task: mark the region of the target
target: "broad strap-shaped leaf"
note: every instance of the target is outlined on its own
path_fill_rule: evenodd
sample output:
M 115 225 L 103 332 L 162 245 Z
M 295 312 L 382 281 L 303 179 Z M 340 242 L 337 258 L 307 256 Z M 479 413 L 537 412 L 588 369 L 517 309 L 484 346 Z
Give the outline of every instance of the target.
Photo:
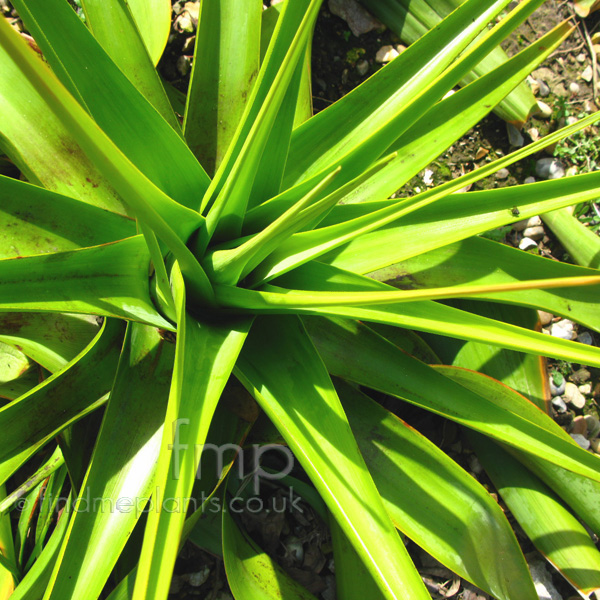
M 135 235 L 135 224 L 133 220 L 69 197 L 49 191 L 37 186 L 0 175 L 0 258 L 8 258 L 61 251 L 115 241 Z M 63 217 L 69 215 L 68 220 Z
M 15 573 L 17 569 L 10 514 L 0 515 L 0 599 L 7 600 L 11 597 L 15 587 Z M 4 500 L 6 493 L 5 486 L 0 485 L 0 500 Z
M 545 358 L 536 355 L 502 349 L 484 342 L 467 341 L 433 335 L 425 335 L 426 344 L 420 336 L 420 341 L 440 356 L 435 360 L 425 360 L 430 364 L 447 364 L 473 370 L 495 378 L 527 398 L 543 411 L 550 415 L 550 395 Z M 463 299 L 451 302 L 454 307 L 497 320 L 533 330 L 537 329 L 539 320 L 536 310 L 504 304 Z
M 385 598 L 428 598 L 419 576 L 389 518 L 357 447 L 340 402 L 326 370 L 300 321 L 295 317 L 272 317 L 258 319 L 239 359 L 236 374 L 255 398 L 287 442 L 376 582 Z
M 597 0 L 574 0 L 574 4 L 575 10 L 578 16 L 585 18 L 592 12 L 600 7 L 600 2 Z
M 171 0 L 126 0 L 135 21 L 140 34 L 145 44 L 149 54 L 154 64 L 157 65 L 162 55 L 168 40 L 171 27 Z
M 118 242 L 77 250 L 0 261 L 0 277 L 2 281 L 2 296 L 0 300 L 0 311 L 36 311 L 92 313 L 141 321 L 155 326 L 172 329 L 171 325 L 157 313 L 150 298 L 148 276 L 149 257 L 147 247 L 142 236 L 135 236 Z
M 350 385 L 340 381 L 336 386 L 363 455 L 394 524 L 421 547 L 452 570 L 497 598 L 509 600 L 515 597 L 537 599 L 528 569 L 511 527 L 501 509 L 484 488 L 442 451 L 418 432 Z
M 283 598 L 287 600 L 314 600 L 315 597 L 299 584 L 288 576 L 285 572 L 272 558 L 262 551 L 240 531 L 233 518 L 225 508 L 222 515 L 223 556 L 228 583 L 236 600 L 277 600 Z
M 600 179 L 599 173 L 590 173 L 570 178 L 530 184 L 522 186 L 457 194 L 445 195 L 429 205 L 410 213 L 380 229 L 354 238 L 350 243 L 323 256 L 319 259 L 336 266 L 361 273 L 368 273 L 411 257 L 492 229 L 557 208 L 592 199 Z M 361 219 L 376 209 L 390 207 L 398 201 L 383 201 L 380 206 L 367 203 L 338 206 L 329 215 L 330 220 L 323 223 L 325 227 L 351 219 Z M 389 244 L 390 251 L 384 254 L 375 250 L 377 244 Z M 434 194 L 443 194 L 434 190 Z
M 456 0 L 442 3 L 423 0 L 362 0 L 363 4 L 407 44 L 412 44 L 429 30 L 437 26 L 442 19 L 461 4 L 461 0 Z M 528 119 L 531 113 L 538 106 L 529 86 L 524 81 L 495 108 L 496 114 L 505 120 L 521 125 Z M 461 84 L 465 85 L 489 72 L 509 59 L 506 54 L 499 46 L 489 54 L 462 80 Z
M 177 258 L 195 294 L 210 305 L 212 298 L 212 288 L 201 267 L 185 244 L 191 234 L 204 226 L 204 219 L 197 213 L 172 199 L 141 172 L 102 131 L 85 111 L 58 81 L 13 28 L 4 20 L 0 20 L 0 59 L 5 58 L 8 64 L 17 69 L 17 78 L 26 79 L 45 99 L 48 107 L 69 130 L 87 155 L 91 158 L 103 175 L 110 179 L 111 183 L 135 213 L 137 218 L 150 225 Z M 142 150 L 145 155 L 149 155 L 146 144 Z
M 296 72 L 296 67 L 303 57 L 317 15 L 321 0 L 299 0 L 286 3 L 278 22 L 246 110 L 226 155 L 202 202 L 202 210 L 210 209 L 208 220 L 209 234 L 216 233 L 218 240 L 239 235 L 253 184 L 257 177 L 269 177 L 269 172 L 258 173 L 261 162 L 263 152 L 266 147 L 283 101 L 291 101 L 286 92 Z
M 154 62 L 148 51 L 141 32 L 136 24 L 136 17 L 132 10 L 138 8 L 138 14 L 145 12 L 143 5 L 133 6 L 124 0 L 83 0 L 82 4 L 87 24 L 94 37 L 113 61 L 128 78 L 139 92 L 146 98 L 175 130 L 179 130 L 179 123 L 175 116 L 158 74 L 154 67 Z M 158 27 L 164 26 L 165 20 L 156 19 Z M 165 11 L 158 10 L 156 14 L 161 17 Z M 149 20 L 142 17 L 145 26 L 149 24 Z M 170 13 L 166 24 L 170 30 Z M 150 44 L 157 45 L 151 38 Z M 161 0 L 162 5 L 169 4 Z M 146 27 L 146 33 L 150 28 Z M 148 7 L 147 10 L 155 7 Z
M 517 452 L 510 447 L 512 453 L 566 502 L 581 519 L 588 524 L 594 532 L 600 531 L 600 483 L 584 477 L 564 468 L 564 465 L 553 464 L 541 458 L 522 452 Z M 542 426 L 547 419 L 543 412 L 533 409 L 533 405 L 522 401 L 518 394 L 491 378 L 478 378 L 470 371 L 458 368 L 440 367 L 434 367 L 440 372 L 459 381 L 463 385 L 475 388 L 477 392 L 486 388 L 486 395 L 490 401 L 494 401 L 503 406 L 510 406 L 511 411 L 522 413 L 529 419 Z M 554 425 L 554 431 L 566 441 L 572 441 L 566 432 Z
M 174 549 L 178 546 L 184 525 L 187 506 L 194 484 L 201 453 L 217 403 L 234 365 L 251 324 L 251 319 L 244 319 L 212 323 L 198 321 L 187 312 L 186 294 L 181 273 L 174 269 L 174 284 L 178 323 L 175 364 L 159 457 L 157 462 L 156 489 L 153 499 L 154 510 L 149 515 L 133 596 L 135 600 L 163 600 L 167 597 L 176 556 Z
M 354 382 L 402 399 L 450 419 L 527 453 L 541 458 L 596 481 L 600 481 L 600 459 L 581 449 L 546 415 L 531 403 L 520 396 L 512 400 L 523 410 L 514 411 L 498 402 L 475 393 L 459 384 L 449 386 L 448 379 L 430 367 L 408 355 L 360 323 L 328 319 L 305 319 L 308 330 L 330 373 Z M 529 416 L 529 411 L 535 411 L 537 418 Z M 427 380 L 426 388 L 421 384 Z
M 11 598 L 15 600 L 40 600 L 43 598 L 46 588 L 51 576 L 53 567 L 58 556 L 62 542 L 66 533 L 70 517 L 71 506 L 73 499 L 71 492 L 67 498 L 65 507 L 59 515 L 57 524 L 39 556 L 25 575 L 16 588 Z
M 156 329 L 130 322 L 114 385 L 112 389 L 100 433 L 89 468 L 76 501 L 75 510 L 46 597 L 50 599 L 70 597 L 94 598 L 99 596 L 136 522 L 145 511 L 147 503 L 153 491 L 154 473 L 159 452 L 174 358 L 175 346 L 162 338 Z M 82 569 L 90 574 L 86 578 L 76 577 Z
M 86 315 L 55 313 L 0 313 L 0 340 L 22 350 L 30 358 L 52 373 L 62 368 L 86 347 L 98 331 L 98 322 L 95 317 Z
M 104 36 L 97 41 L 66 2 L 62 0 L 23 1 L 17 0 L 16 5 L 23 20 L 40 46 L 58 78 L 89 112 L 98 125 L 132 163 L 168 196 L 187 206 L 194 206 L 194 199 L 199 197 L 208 185 L 209 179 L 176 130 L 179 126 L 156 73 L 149 63 L 145 66 L 153 72 L 155 91 L 151 99 L 156 102 L 162 92 L 160 112 L 169 116 L 169 123 L 164 119 L 127 78 L 129 68 L 121 70 L 100 45 Z M 118 20 L 134 25 L 124 12 L 129 10 L 121 0 Z M 132 36 L 122 32 L 119 36 L 128 49 L 132 46 Z M 105 13 L 119 0 L 111 0 L 108 7 L 99 9 Z M 160 152 L 147 150 L 160 147 Z M 124 50 L 118 50 L 119 55 L 123 56 Z M 125 26 L 119 22 L 119 30 Z M 95 69 L 88 68 L 91 63 Z
M 369 573 L 341 528 L 335 519 L 330 519 L 330 527 L 335 564 L 336 582 L 336 594 L 345 600 L 362 600 L 366 598 L 373 600 L 381 600 L 383 596 Z
M 337 306 L 296 308 L 296 313 L 334 315 L 397 326 L 465 339 L 480 341 L 519 351 L 550 356 L 589 365 L 600 364 L 600 350 L 586 345 L 549 336 L 467 312 L 436 302 L 419 301 L 377 306 Z M 347 292 L 351 290 L 362 291 L 382 291 L 392 288 L 369 278 L 334 269 L 324 264 L 312 262 L 296 269 L 277 280 L 289 289 L 334 291 Z M 251 301 L 257 300 L 255 311 L 276 313 L 285 312 L 285 306 L 267 308 L 254 296 L 247 296 Z M 248 294 L 252 291 L 242 291 L 237 295 Z
M 542 218 L 555 234 L 565 249 L 577 264 L 597 269 L 600 269 L 600 239 L 598 235 L 584 226 L 579 220 L 569 213 L 567 209 L 563 209 L 544 214 Z
M 598 270 L 563 263 L 527 253 L 503 244 L 479 237 L 472 237 L 383 268 L 369 274 L 372 278 L 402 289 L 424 289 L 437 287 L 450 281 L 458 287 L 480 284 L 524 281 L 535 272 L 536 278 L 579 276 L 594 276 L 600 274 Z M 550 290 L 532 289 L 525 292 L 501 292 L 483 293 L 479 297 L 491 300 L 526 306 L 564 316 L 579 322 L 594 330 L 599 330 L 598 313 L 598 289 L 594 286 L 583 286 L 567 289 L 555 288 Z
M 467 437 L 476 450 L 478 458 L 513 515 L 537 548 L 581 594 L 587 596 L 593 591 L 600 588 L 600 554 L 585 528 L 565 506 L 557 495 L 546 485 L 509 454 L 488 439 L 474 432 L 468 432 Z
M 20 169 L 31 183 L 39 184 L 55 192 L 78 199 L 86 203 L 123 215 L 127 213 L 126 206 L 105 176 L 101 174 L 86 155 L 71 132 L 49 108 L 44 91 L 35 88 L 32 83 L 23 77 L 19 66 L 6 52 L 0 44 L 0 76 L 3 81 L 10 81 L 12 85 L 4 85 L 0 90 L 0 106 L 2 113 L 2 120 L 0 124 L 0 147 Z
M 220 164 L 232 140 L 243 114 L 259 70 L 262 3 L 258 0 L 227 0 L 201 3 L 192 69 L 184 119 L 184 134 L 189 146 L 208 173 L 213 174 Z
M 20 466 L 50 439 L 69 425 L 103 404 L 105 395 L 110 389 L 117 366 L 123 334 L 123 324 L 116 320 L 106 320 L 99 332 L 83 351 L 62 369 L 21 397 L 0 409 L 0 427 L 3 433 L 0 443 L 0 482 L 4 482 Z
M 298 128 L 292 138 L 285 182 L 290 185 L 336 164 L 342 164 L 353 177 L 359 165 L 371 162 L 383 154 L 393 136 L 397 137 L 417 120 L 459 80 L 481 56 L 496 46 L 503 36 L 495 37 L 498 32 L 508 28 L 509 20 L 500 25 L 498 30 L 488 34 L 480 45 L 478 59 L 474 50 L 464 51 L 477 34 L 508 4 L 504 1 L 478 0 L 466 2 L 432 32 L 413 45 L 363 84 Z

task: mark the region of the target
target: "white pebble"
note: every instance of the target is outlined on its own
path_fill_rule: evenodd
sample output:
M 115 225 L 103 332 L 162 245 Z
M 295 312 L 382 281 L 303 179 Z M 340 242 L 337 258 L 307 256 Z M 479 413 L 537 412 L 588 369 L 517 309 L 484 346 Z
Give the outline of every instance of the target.
M 536 175 L 545 179 L 557 179 L 565 176 L 565 169 L 561 162 L 555 158 L 541 158 L 536 163 Z
M 593 338 L 592 336 L 589 332 L 585 331 L 579 334 L 578 335 L 577 340 L 582 343 L 588 345 L 592 345 L 593 343 Z
M 580 434 L 570 434 L 573 439 L 579 446 L 585 450 L 586 450 L 590 448 L 590 442 L 587 438 Z
M 578 388 L 575 384 L 571 382 L 567 382 L 563 396 L 563 400 L 567 403 L 573 406 L 578 409 L 582 409 L 585 405 L 586 401 L 585 396 L 580 392 Z
M 525 237 L 519 242 L 519 248 L 522 250 L 528 250 L 537 247 L 537 243 L 533 240 L 529 238 Z
M 399 56 L 399 52 L 391 45 L 382 46 L 377 52 L 375 59 L 378 64 L 387 63 Z
M 526 237 L 537 241 L 543 237 L 545 232 L 543 226 L 535 226 L 533 227 L 528 227 L 523 231 L 523 235 Z
M 551 324 L 551 336 L 563 339 L 570 340 L 574 339 L 575 335 L 574 330 L 574 326 L 573 322 L 566 319 L 563 319 L 557 322 Z

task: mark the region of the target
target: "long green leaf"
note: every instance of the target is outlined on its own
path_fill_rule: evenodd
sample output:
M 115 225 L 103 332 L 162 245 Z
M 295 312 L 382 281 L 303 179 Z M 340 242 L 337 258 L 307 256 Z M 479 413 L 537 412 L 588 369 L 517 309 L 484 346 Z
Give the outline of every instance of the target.
M 189 92 L 187 96 L 184 124 L 184 133 L 189 146 L 208 173 L 212 174 L 219 166 L 228 149 L 243 114 L 259 70 L 260 30 L 262 7 L 260 0 L 226 0 L 219 2 L 205 2 L 201 4 Z
M 400 221 L 354 239 L 345 246 L 321 257 L 322 261 L 356 272 L 368 273 L 405 259 L 495 228 L 554 209 L 589 200 L 595 197 L 600 179 L 600 173 L 591 173 L 565 179 L 542 182 L 522 186 L 457 194 L 445 195 L 431 204 L 404 216 Z M 330 214 L 330 218 L 338 222 L 360 217 L 373 212 L 374 207 L 367 204 L 338 206 Z M 382 244 L 389 248 L 389 252 L 382 254 L 380 250 Z M 390 205 L 393 201 L 384 201 L 381 206 Z M 428 191 L 423 196 L 431 195 Z
M 49 440 L 66 427 L 103 403 L 102 397 L 109 391 L 117 365 L 123 332 L 122 322 L 107 319 L 100 331 L 87 347 L 62 370 L 47 379 L 27 394 L 0 409 L 0 424 L 3 434 L 0 444 L 0 481 L 4 481 L 22 464 Z
M 283 569 L 269 556 L 263 552 L 240 531 L 229 512 L 225 509 L 222 513 L 223 557 L 229 584 L 236 600 L 278 600 L 284 598 L 288 600 L 315 600 L 314 596 L 287 575 Z
M 380 497 L 361 457 L 337 395 L 325 368 L 299 320 L 294 317 L 270 317 L 258 319 L 240 357 L 236 374 L 253 395 L 284 437 L 313 482 L 386 598 L 426 598 L 428 595 L 402 543 L 386 513 Z
M 555 493 L 511 456 L 489 440 L 473 432 L 468 432 L 467 437 L 476 449 L 477 455 L 513 515 L 538 549 L 582 595 L 587 595 L 600 587 L 600 555 L 585 528 L 564 505 Z
M 47 68 L 5 20 L 0 20 L 0 64 L 4 61 L 17 68 L 20 78 L 26 78 L 45 99 L 49 108 L 69 130 L 88 156 L 92 157 L 102 174 L 108 177 L 122 197 L 127 198 L 127 203 L 135 212 L 137 217 L 149 224 L 167 245 L 177 258 L 194 292 L 209 305 L 212 299 L 212 288 L 201 267 L 185 244 L 190 235 L 203 226 L 204 220 L 199 214 L 180 204 L 168 196 L 143 174 L 97 126 L 88 115 L 63 86 L 59 84 Z M 147 146 L 143 147 L 143 154 L 148 155 Z
M 460 385 L 448 385 L 448 378 L 442 376 L 433 369 L 406 354 L 361 324 L 327 319 L 305 319 L 311 336 L 331 373 L 368 387 L 403 399 L 489 436 L 527 453 L 539 457 L 596 481 L 600 481 L 600 459 L 582 450 L 546 415 L 531 403 L 520 397 L 512 400 L 520 406 L 526 404 L 522 411 L 513 411 L 499 403 L 477 394 Z M 528 411 L 535 411 L 538 418 L 528 417 Z M 427 380 L 427 387 L 421 384 Z
M 484 488 L 435 445 L 405 423 L 357 390 L 342 382 L 337 387 L 360 448 L 389 514 L 397 527 L 433 556 L 452 570 L 497 598 L 509 600 L 515 597 L 537 599 L 528 569 L 513 532 L 501 509 Z
M 175 364 L 156 475 L 156 491 L 153 498 L 155 510 L 149 514 L 136 580 L 134 600 L 153 600 L 166 599 L 176 556 L 173 550 L 179 543 L 186 516 L 187 503 L 194 484 L 201 453 L 217 403 L 233 367 L 251 324 L 249 319 L 222 323 L 200 323 L 187 312 L 184 284 L 180 273 L 175 272 L 174 282 L 178 324 Z
M 422 35 L 438 25 L 440 21 L 461 4 L 461 0 L 447 3 L 441 2 L 426 2 L 399 0 L 362 0 L 363 4 L 406 43 L 412 44 Z M 514 122 L 519 126 L 526 122 L 537 103 L 530 88 L 523 82 L 495 108 L 496 115 L 510 122 Z M 461 84 L 465 85 L 491 71 L 508 60 L 507 56 L 499 46 L 487 56 L 462 80 Z M 419 13 L 421 6 L 425 9 Z
M 142 236 L 137 236 L 117 242 L 83 249 L 16 259 L 5 259 L 0 261 L 0 276 L 3 282 L 3 294 L 0 300 L 0 311 L 38 311 L 92 313 L 141 321 L 155 326 L 172 329 L 171 325 L 156 312 L 149 295 L 148 271 L 149 259 L 148 251 Z
M 7 258 L 67 250 L 114 241 L 135 235 L 135 224 L 132 220 L 63 195 L 54 193 L 34 185 L 0 175 L 0 258 Z M 63 218 L 65 214 L 69 214 L 69 220 Z
M 46 595 L 47 600 L 70 597 L 95 598 L 99 596 L 136 522 L 145 511 L 147 503 L 153 491 L 154 475 L 166 409 L 175 348 L 171 343 L 164 340 L 155 329 L 132 322 L 128 328 L 115 381 L 90 466 L 75 504 L 75 510 Z M 90 574 L 86 578 L 76 577 L 82 570 Z
M 175 130 L 180 129 L 178 123 L 142 36 L 136 24 L 135 16 L 131 11 L 130 3 L 123 0 L 83 0 L 82 5 L 88 26 L 96 39 L 112 60 L 129 79 L 140 93 L 146 98 Z M 44 26 L 44 33 L 49 30 Z M 53 45 L 55 53 L 57 48 Z
M 26 355 L 49 371 L 54 372 L 62 368 L 86 347 L 98 331 L 98 324 L 96 318 L 85 315 L 81 315 L 57 313 L 0 313 L 0 340 L 22 350 Z
M 16 4 L 23 19 L 36 39 L 57 76 L 69 91 L 81 102 L 104 132 L 138 169 L 153 183 L 170 197 L 185 205 L 194 206 L 194 196 L 200 197 L 210 180 L 174 128 L 180 128 L 152 65 L 146 65 L 153 75 L 153 101 L 161 100 L 160 111 L 169 115 L 169 123 L 162 118 L 153 107 L 126 77 L 129 68 L 123 72 L 110 58 L 66 2 L 62 0 L 36 0 L 24 2 L 17 0 Z M 127 6 L 120 2 L 120 29 L 127 23 L 125 13 Z M 128 36 L 123 32 L 119 37 L 113 33 L 130 49 L 133 35 Z M 108 8 L 102 3 L 102 12 L 107 19 L 106 11 L 119 0 L 110 0 Z M 160 146 L 161 152 L 148 152 L 148 147 Z M 128 55 L 119 50 L 121 61 Z M 89 63 L 95 65 L 93 70 L 88 68 Z M 130 28 L 134 26 L 129 19 Z
M 440 286 L 451 280 L 454 286 L 524 281 L 534 272 L 537 277 L 586 276 L 598 275 L 600 271 L 571 265 L 536 256 L 484 238 L 474 237 L 411 258 L 374 272 L 368 276 L 380 281 L 385 281 L 400 289 L 419 289 Z M 565 316 L 596 330 L 600 328 L 598 320 L 598 293 L 594 287 L 583 286 L 569 289 L 556 288 L 551 290 L 533 289 L 523 292 L 499 292 L 485 293 L 480 296 L 496 301 L 522 305 Z
M 289 185 L 335 164 L 342 164 L 348 168 L 351 177 L 356 175 L 353 169 L 377 159 L 388 147 L 392 134 L 398 136 L 420 117 L 450 89 L 470 67 L 475 55 L 474 51 L 463 52 L 469 44 L 488 22 L 506 6 L 506 1 L 467 1 L 433 32 L 416 43 L 359 87 L 297 129 L 293 134 L 285 182 Z M 500 40 L 496 40 L 484 52 L 491 50 Z M 463 51 L 462 57 L 452 64 Z M 488 35 L 492 40 L 495 32 Z
M 156 65 L 161 57 L 167 43 L 171 27 L 171 0 L 128 0 L 129 8 L 134 18 L 141 36 L 145 44 L 152 61 Z
M 560 358 L 574 362 L 593 365 L 600 364 L 600 352 L 595 348 L 531 331 L 450 307 L 433 301 L 421 301 L 369 307 L 356 306 L 296 309 L 299 313 L 333 315 L 403 327 L 465 339 L 482 341 L 518 351 Z M 277 280 L 288 287 L 295 289 L 318 289 L 328 291 L 382 291 L 391 287 L 371 279 L 312 262 L 298 268 Z M 271 308 L 264 311 L 274 313 L 285 312 L 285 307 Z

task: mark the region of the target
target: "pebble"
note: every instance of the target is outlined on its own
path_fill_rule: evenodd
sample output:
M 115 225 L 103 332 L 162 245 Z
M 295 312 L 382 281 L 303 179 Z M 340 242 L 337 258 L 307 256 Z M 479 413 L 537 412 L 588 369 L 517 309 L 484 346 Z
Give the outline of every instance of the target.
M 210 574 L 210 570 L 208 567 L 204 567 L 202 570 L 197 572 L 188 574 L 184 576 L 192 587 L 199 587 L 203 585 L 207 581 Z
M 537 113 L 535 114 L 541 118 L 546 118 L 546 119 L 551 117 L 553 112 L 551 107 L 547 105 L 547 104 L 540 100 L 537 102 L 538 108 Z
M 571 82 L 569 85 L 569 91 L 574 95 L 578 95 L 580 92 L 580 85 L 575 82 Z
M 538 80 L 530 76 L 528 76 L 527 81 L 530 87 L 533 94 L 537 96 L 539 94 L 540 86 Z
M 524 236 L 519 243 L 519 249 L 524 250 L 528 250 L 533 248 L 537 248 L 537 243 L 533 240 L 529 238 L 525 237 Z
M 585 415 L 584 419 L 585 419 L 587 426 L 587 430 L 588 432 L 587 437 L 591 440 L 597 437 L 600 433 L 600 421 L 595 416 L 591 415 Z
M 592 345 L 593 343 L 593 338 L 592 336 L 589 332 L 585 331 L 579 334 L 578 333 L 578 338 L 577 338 L 579 342 L 588 345 Z
M 572 423 L 571 434 L 579 434 L 585 437 L 587 436 L 588 428 L 587 422 L 583 416 L 576 416 Z
M 591 82 L 593 78 L 593 69 L 591 65 L 589 65 L 585 67 L 580 76 L 583 80 L 587 82 Z
M 564 394 L 563 395 L 563 400 L 567 403 L 573 405 L 576 409 L 581 409 L 585 406 L 586 400 L 579 390 L 576 385 L 570 382 L 567 382 Z
M 536 591 L 540 600 L 562 600 L 562 597 L 556 589 L 552 581 L 552 577 L 548 571 L 544 562 L 538 560 L 528 564 L 529 568 Z
M 587 383 L 585 384 L 579 385 L 578 388 L 581 393 L 585 395 L 590 395 L 592 390 L 591 385 L 591 383 Z
M 190 71 L 191 67 L 192 56 L 183 55 L 178 58 L 176 65 L 179 72 L 184 76 Z
M 377 52 L 375 58 L 376 62 L 381 64 L 390 62 L 390 61 L 399 56 L 398 51 L 391 45 L 385 45 L 380 48 Z
M 470 456 L 469 461 L 469 465 L 470 469 L 475 475 L 479 475 L 483 472 L 483 468 L 478 458 L 474 454 Z
M 369 64 L 367 60 L 361 60 L 356 64 L 356 68 L 357 72 L 360 76 L 365 76 L 369 69 Z
M 560 413 L 564 413 L 568 410 L 567 406 L 563 400 L 560 396 L 557 396 L 552 399 L 552 404 L 556 411 Z
M 496 172 L 495 177 L 498 180 L 504 180 L 508 178 L 510 174 L 509 170 L 506 168 L 501 168 Z
M 535 170 L 537 176 L 546 179 L 557 179 L 565 176 L 565 170 L 563 164 L 555 158 L 542 158 L 537 160 Z
M 573 125 L 578 122 L 579 119 L 577 117 L 573 116 L 568 116 L 565 121 L 566 125 Z
M 571 374 L 570 378 L 573 382 L 578 384 L 582 384 L 589 380 L 591 377 L 590 373 L 584 366 Z
M 562 378 L 562 382 L 557 386 L 554 382 L 554 378 L 551 376 L 549 380 L 550 389 L 552 396 L 561 396 L 565 391 L 566 386 L 566 382 L 564 378 Z
M 549 86 L 542 80 L 537 80 L 539 92 L 538 92 L 540 97 L 544 98 L 548 96 L 549 96 L 550 92 L 551 91 Z
M 356 37 L 369 32 L 383 27 L 382 23 L 373 16 L 355 0 L 329 0 L 328 5 L 329 11 L 333 14 L 343 19 L 347 23 L 350 30 Z
M 587 58 L 585 53 L 581 53 L 576 56 L 576 60 L 581 64 L 585 62 Z
M 596 105 L 592 100 L 588 99 L 585 99 L 583 105 L 583 109 L 584 107 L 585 112 L 590 113 L 596 112 L 598 109 Z
M 512 227 L 517 231 L 523 231 L 528 228 L 537 226 L 541 225 L 541 219 L 537 216 L 512 223 Z
M 544 311 L 538 310 L 538 315 L 542 326 L 546 326 L 550 324 L 552 321 L 554 317 L 554 315 L 548 312 Z
M 587 438 L 580 434 L 574 433 L 576 434 L 570 434 L 573 439 L 579 446 L 585 450 L 589 449 L 590 447 L 590 442 Z
M 529 184 L 537 182 L 536 181 L 536 179 L 534 177 L 530 176 L 526 178 L 525 178 L 523 183 L 525 184 Z
M 576 166 L 573 165 L 573 166 L 568 167 L 565 173 L 566 178 L 567 177 L 571 177 L 575 175 L 577 175 L 578 170 Z
M 537 241 L 543 237 L 545 232 L 543 226 L 536 226 L 534 227 L 528 227 L 523 231 L 523 235 L 526 237 Z
M 590 441 L 590 446 L 593 451 L 597 454 L 599 454 L 600 452 L 600 438 L 594 438 L 594 439 Z
M 555 96 L 564 97 L 566 97 L 570 95 L 565 86 L 563 83 L 559 83 L 553 88 L 553 92 Z
M 563 319 L 557 322 L 551 324 L 551 336 L 567 340 L 572 340 L 575 336 L 574 330 L 574 326 L 573 322 L 566 319 Z
M 516 126 L 511 123 L 507 123 L 507 132 L 510 145 L 514 147 L 522 147 L 524 144 L 524 137 Z
M 540 134 L 538 129 L 534 127 L 533 127 L 529 129 L 528 128 L 527 133 L 533 142 L 538 141 L 536 140 L 540 139 Z

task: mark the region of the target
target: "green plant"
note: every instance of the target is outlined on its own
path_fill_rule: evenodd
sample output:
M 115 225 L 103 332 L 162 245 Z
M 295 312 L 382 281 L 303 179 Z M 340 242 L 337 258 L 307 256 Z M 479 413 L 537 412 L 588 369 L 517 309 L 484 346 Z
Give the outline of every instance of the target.
M 396 530 L 400 529 L 443 563 L 498 598 L 537 598 L 526 564 L 506 517 L 485 489 L 435 446 L 357 389 L 376 390 L 428 409 L 483 435 L 473 439 L 494 469 L 489 439 L 498 442 L 514 488 L 519 477 L 542 489 L 544 479 L 564 501 L 517 499 L 514 507 L 536 505 L 547 511 L 527 524 L 528 533 L 581 591 L 598 586 L 599 555 L 574 513 L 598 533 L 598 458 L 578 447 L 543 411 L 509 388 L 476 372 L 422 362 L 460 363 L 461 351 L 451 354 L 452 339 L 468 340 L 469 364 L 499 348 L 528 353 L 512 371 L 542 385 L 540 354 L 600 367 L 600 350 L 534 332 L 529 309 L 517 327 L 480 300 L 548 310 L 597 329 L 598 271 L 541 259 L 477 236 L 481 233 L 547 211 L 596 197 L 599 173 L 511 188 L 460 194 L 460 189 L 586 126 L 595 115 L 458 179 L 405 199 L 387 199 L 488 112 L 571 32 L 564 24 L 506 63 L 444 100 L 439 100 L 543 0 L 525 0 L 501 22 L 479 36 L 510 0 L 469 0 L 435 29 L 343 99 L 311 118 L 306 59 L 320 0 L 294 0 L 263 11 L 260 0 L 203 1 L 182 128 L 155 69 L 170 26 L 168 1 L 83 0 L 88 30 L 64 0 L 13 0 L 48 65 L 6 22 L 0 22 L 1 145 L 29 182 L 0 177 L 2 245 L 0 311 L 4 405 L 0 410 L 0 482 L 6 485 L 0 505 L 0 590 L 16 598 L 97 599 L 106 587 L 111 599 L 166 599 L 179 546 L 189 537 L 210 547 L 209 520 L 188 500 L 237 492 L 235 476 L 207 465 L 213 458 L 202 446 L 242 445 L 250 429 L 257 443 L 273 439 L 268 427 L 252 428 L 257 415 L 243 395 L 232 412 L 223 391 L 232 374 L 251 394 L 313 482 L 302 492 L 331 523 L 339 597 L 430 598 Z M 246 537 L 225 507 L 217 524 L 229 583 L 236 598 L 310 598 Z M 543 406 L 535 388 L 510 384 Z M 24 500 L 14 533 L 9 511 Z M 446 336 L 425 341 L 410 330 Z M 472 297 L 480 301 L 455 306 L 452 299 Z M 95 499 L 117 510 L 95 509 Z M 401 290 L 381 281 L 402 282 Z

